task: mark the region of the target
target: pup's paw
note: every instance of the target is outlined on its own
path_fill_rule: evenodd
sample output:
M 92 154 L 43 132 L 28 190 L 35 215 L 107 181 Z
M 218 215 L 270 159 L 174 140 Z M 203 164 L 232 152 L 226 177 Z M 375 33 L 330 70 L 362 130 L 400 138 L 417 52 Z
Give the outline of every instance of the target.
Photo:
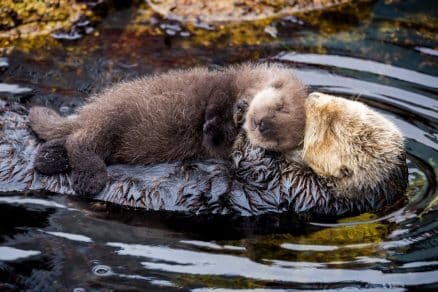
M 80 195 L 86 195 L 93 196 L 97 194 L 102 191 L 108 181 L 108 177 L 105 165 L 101 165 L 97 166 L 90 163 L 84 163 L 84 165 L 77 169 L 73 169 L 71 176 L 74 191 Z
M 213 147 L 217 147 L 221 145 L 224 141 L 224 135 L 218 117 L 213 117 L 213 118 L 206 121 L 203 126 L 203 142 L 206 146 Z
M 247 111 L 249 105 L 248 104 L 246 100 L 242 99 L 240 99 L 235 105 L 233 111 L 233 119 L 235 124 L 238 125 L 242 125 L 245 121 L 245 114 Z
M 68 172 L 70 170 L 70 166 L 67 152 L 64 146 L 64 140 L 60 139 L 55 139 L 42 144 L 35 158 L 34 164 L 34 168 L 39 172 L 46 175 L 51 175 Z

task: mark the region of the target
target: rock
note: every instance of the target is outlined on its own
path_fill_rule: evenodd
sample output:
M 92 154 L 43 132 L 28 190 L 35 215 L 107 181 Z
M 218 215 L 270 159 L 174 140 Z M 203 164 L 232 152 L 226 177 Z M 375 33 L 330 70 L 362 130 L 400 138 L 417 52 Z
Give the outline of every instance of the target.
M 49 1 L 27 0 L 2 0 L 0 11 L 0 38 L 8 38 L 10 39 L 22 37 L 31 37 L 39 35 L 46 35 L 61 29 L 68 30 L 79 20 L 85 16 L 91 16 L 92 13 L 85 4 L 80 4 L 73 0 L 55 0 Z
M 264 1 L 236 0 L 230 1 L 188 0 L 147 0 L 151 8 L 166 18 L 176 19 L 182 22 L 186 22 L 197 23 L 201 21 L 205 23 L 221 22 L 252 21 L 293 13 L 325 8 L 336 5 L 348 2 L 348 0 L 282 0 Z

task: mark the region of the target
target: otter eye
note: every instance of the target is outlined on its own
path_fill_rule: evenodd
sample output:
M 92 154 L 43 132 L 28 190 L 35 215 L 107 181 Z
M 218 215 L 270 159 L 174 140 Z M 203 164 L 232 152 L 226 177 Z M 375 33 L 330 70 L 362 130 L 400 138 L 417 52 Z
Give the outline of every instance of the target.
M 276 111 L 280 111 L 279 112 L 283 110 L 284 106 L 283 104 L 277 104 L 275 107 Z

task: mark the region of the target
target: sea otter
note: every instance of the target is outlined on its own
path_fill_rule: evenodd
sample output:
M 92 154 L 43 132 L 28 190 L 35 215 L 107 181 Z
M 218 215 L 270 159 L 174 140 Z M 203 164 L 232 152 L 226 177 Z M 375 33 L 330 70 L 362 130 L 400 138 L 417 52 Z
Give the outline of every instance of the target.
M 286 161 L 293 161 L 307 165 L 319 176 L 330 182 L 334 193 L 340 196 L 354 197 L 367 191 L 372 191 L 384 185 L 388 188 L 390 184 L 406 184 L 406 179 L 397 179 L 392 181 L 395 172 L 402 177 L 406 174 L 400 174 L 399 170 L 405 163 L 404 139 L 401 133 L 395 125 L 378 113 L 362 103 L 313 91 L 306 100 L 305 105 L 306 119 L 304 137 L 301 147 L 290 151 L 284 151 L 282 155 Z M 276 129 L 283 128 L 286 132 L 289 128 L 282 110 L 277 110 L 285 103 L 277 96 L 272 94 L 271 89 L 265 89 L 254 98 L 248 109 L 244 126 L 248 138 L 251 144 L 269 149 L 276 149 L 278 141 L 262 135 L 253 125 L 253 121 L 264 120 L 268 115 L 272 127 Z
M 203 68 L 175 71 L 118 84 L 93 97 L 78 111 L 77 115 L 69 118 L 62 118 L 55 111 L 42 107 L 35 107 L 31 109 L 29 116 L 31 126 L 38 136 L 47 142 L 42 148 L 34 166 L 42 173 L 49 174 L 68 170 L 68 164 L 72 169 L 73 188 L 79 193 L 93 195 L 99 193 L 107 182 L 106 164 L 122 163 L 127 164 L 143 164 L 192 159 L 206 159 L 211 158 L 230 159 L 231 150 L 242 123 L 245 119 L 245 108 L 259 91 L 270 88 L 273 94 L 283 101 L 278 110 L 288 114 L 283 114 L 284 123 L 289 125 L 287 132 L 280 128 L 274 129 L 268 118 L 253 123 L 262 136 L 266 136 L 279 142 L 274 150 L 282 152 L 291 151 L 301 142 L 304 131 L 304 100 L 307 95 L 305 86 L 286 69 L 279 65 L 258 64 L 260 65 L 241 65 L 213 71 Z
M 373 111 L 358 103 L 317 93 L 306 101 L 308 120 L 316 122 L 308 125 L 304 141 L 307 154 L 303 156 L 303 151 L 293 151 L 286 157 L 247 143 L 240 143 L 232 153 L 233 160 L 199 160 L 143 165 L 108 165 L 108 184 L 92 199 L 147 211 L 153 210 L 183 212 L 187 215 L 232 215 L 233 219 L 250 216 L 248 221 L 259 226 L 254 216 L 267 215 L 271 224 L 277 224 L 276 218 L 296 213 L 337 216 L 342 216 L 375 211 L 383 207 L 390 206 L 403 197 L 408 181 L 406 154 L 402 145 L 403 140 L 398 130 Z M 41 149 L 46 147 L 29 127 L 28 109 L 18 104 L 7 104 L 0 99 L 0 193 L 18 192 L 23 193 L 48 192 L 76 196 L 69 174 L 43 175 L 34 169 L 35 157 L 41 157 Z M 375 165 L 380 165 L 386 172 L 356 161 L 355 155 L 348 155 L 334 162 L 338 167 L 329 170 L 318 167 L 319 162 L 312 159 L 328 159 L 324 149 L 315 146 L 324 144 L 333 150 L 339 147 L 338 155 L 347 149 L 365 155 Z M 387 137 L 367 146 L 366 140 L 355 138 L 353 128 L 359 133 L 376 130 L 379 137 Z M 333 102 L 337 113 L 328 127 L 319 116 L 330 109 Z M 326 137 L 332 137 L 331 128 L 346 134 L 340 141 L 329 139 L 324 143 Z M 349 172 L 350 176 L 338 175 L 339 165 L 350 166 L 354 172 Z M 379 157 L 371 150 L 378 145 L 388 150 Z M 63 150 L 56 152 L 47 151 L 47 158 L 56 158 Z M 350 103 L 360 112 L 351 112 Z M 321 139 L 311 138 L 314 131 Z M 362 143 L 368 151 L 360 151 Z M 357 170 L 355 165 L 365 167 Z M 368 136 L 360 134 L 362 138 Z M 310 166 L 314 167 L 318 174 Z

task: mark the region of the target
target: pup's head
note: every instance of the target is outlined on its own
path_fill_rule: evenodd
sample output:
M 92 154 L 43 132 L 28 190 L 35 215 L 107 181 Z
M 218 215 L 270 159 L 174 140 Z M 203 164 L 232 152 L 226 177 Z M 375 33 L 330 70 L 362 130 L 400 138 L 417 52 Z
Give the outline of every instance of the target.
M 243 127 L 251 144 L 270 150 L 285 152 L 291 151 L 302 143 L 304 135 L 305 119 L 305 113 L 304 104 L 307 94 L 305 86 L 293 77 L 274 80 L 268 86 L 257 93 L 250 102 Z
M 305 105 L 306 113 L 306 121 L 303 154 L 304 161 L 319 175 L 334 178 L 338 185 L 346 187 L 351 186 L 359 187 L 366 186 L 372 187 L 382 181 L 388 174 L 392 170 L 401 163 L 401 157 L 404 157 L 404 143 L 403 136 L 394 124 L 362 103 L 315 92 L 309 95 Z

